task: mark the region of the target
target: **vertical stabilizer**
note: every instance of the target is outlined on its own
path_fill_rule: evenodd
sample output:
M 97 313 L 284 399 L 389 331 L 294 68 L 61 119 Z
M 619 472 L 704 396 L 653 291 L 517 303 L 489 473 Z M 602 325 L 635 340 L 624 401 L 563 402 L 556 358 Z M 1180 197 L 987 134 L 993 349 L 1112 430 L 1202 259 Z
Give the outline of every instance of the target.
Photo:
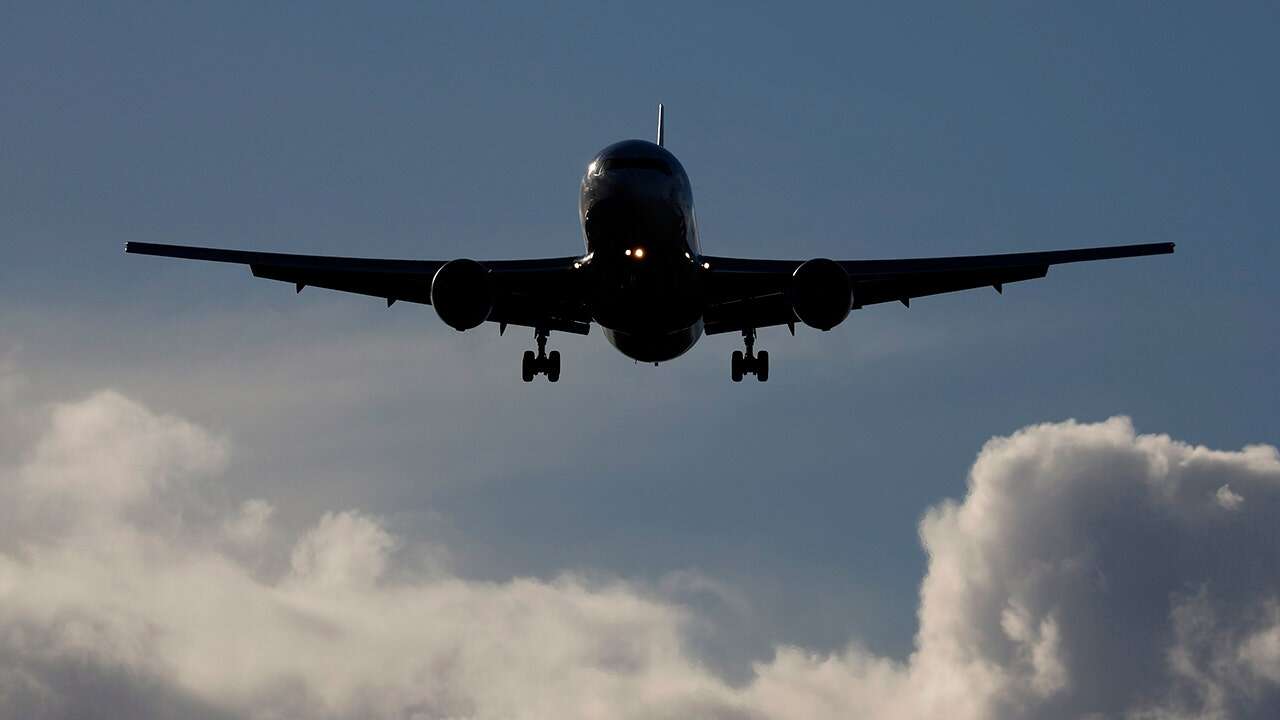
M 658 108 L 657 140 L 657 145 L 664 146 L 664 107 L 662 103 L 659 103 Z

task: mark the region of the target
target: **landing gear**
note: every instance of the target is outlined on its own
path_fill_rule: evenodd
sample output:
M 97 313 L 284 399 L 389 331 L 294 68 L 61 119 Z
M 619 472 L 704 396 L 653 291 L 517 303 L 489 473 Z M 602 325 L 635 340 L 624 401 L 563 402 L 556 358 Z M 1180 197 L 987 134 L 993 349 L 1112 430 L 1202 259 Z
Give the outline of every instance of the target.
M 550 382 L 556 382 L 560 379 L 561 361 L 560 352 L 554 350 L 549 353 L 545 352 L 549 331 L 538 327 L 535 331 L 535 337 L 538 347 L 537 355 L 531 350 L 526 350 L 522 355 L 521 377 L 524 382 L 531 382 L 536 375 L 545 374 Z
M 549 381 L 553 383 L 558 382 L 560 377 L 561 363 L 561 356 L 559 351 L 552 350 L 548 355 L 549 363 L 545 371 Z
M 740 382 L 745 375 L 754 374 L 759 382 L 767 382 L 769 375 L 769 355 L 767 351 L 760 351 L 758 354 L 754 353 L 754 344 L 756 333 L 755 329 L 742 330 L 745 347 L 745 351 L 733 351 L 731 358 L 731 379 L 735 382 Z

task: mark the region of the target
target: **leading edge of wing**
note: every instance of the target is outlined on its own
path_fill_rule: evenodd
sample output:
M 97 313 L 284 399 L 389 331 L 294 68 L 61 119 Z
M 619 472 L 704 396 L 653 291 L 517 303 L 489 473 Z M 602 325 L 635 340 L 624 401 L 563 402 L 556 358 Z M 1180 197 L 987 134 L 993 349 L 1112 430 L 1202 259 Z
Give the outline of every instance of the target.
M 127 242 L 125 248 L 126 253 L 257 266 L 288 268 L 302 270 L 332 270 L 339 269 L 357 272 L 393 272 L 431 274 L 443 264 L 439 261 L 378 259 L 249 251 L 191 246 L 134 242 Z
M 840 261 L 852 279 L 905 274 L 956 271 L 974 271 L 1047 266 L 1070 263 L 1146 256 L 1174 253 L 1175 243 L 1154 243 L 1095 247 L 1053 251 L 1029 252 L 968 256 L 904 259 Z
M 977 270 L 1050 265 L 1174 253 L 1175 244 L 1168 242 L 1096 247 L 1063 250 L 964 256 L 838 261 L 854 280 L 870 277 L 889 275 L 960 270 Z M 797 260 L 773 260 L 707 256 L 703 259 L 709 264 L 712 272 L 739 273 L 790 273 L 804 261 Z
M 249 251 L 192 246 L 135 242 L 126 242 L 125 253 L 249 265 L 306 270 L 342 270 L 356 272 L 422 274 L 431 275 L 448 261 L 366 258 Z M 493 271 L 512 272 L 562 269 L 570 267 L 577 257 L 510 260 L 479 260 L 483 266 Z

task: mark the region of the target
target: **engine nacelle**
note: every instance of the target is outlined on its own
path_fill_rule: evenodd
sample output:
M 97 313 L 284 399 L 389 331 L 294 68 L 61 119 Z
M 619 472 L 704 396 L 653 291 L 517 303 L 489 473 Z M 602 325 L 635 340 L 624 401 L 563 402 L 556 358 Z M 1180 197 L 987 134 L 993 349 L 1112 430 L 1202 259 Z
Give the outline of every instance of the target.
M 468 259 L 456 259 L 441 266 L 432 279 L 430 294 L 432 305 L 441 319 L 449 326 L 459 331 L 475 328 L 488 319 L 493 307 L 493 294 L 486 268 L 476 261 Z
M 848 274 L 841 265 L 829 259 L 819 258 L 803 262 L 793 273 L 788 290 L 788 294 L 795 317 L 807 325 L 824 331 L 829 330 L 842 322 L 849 314 L 852 304 L 852 289 Z

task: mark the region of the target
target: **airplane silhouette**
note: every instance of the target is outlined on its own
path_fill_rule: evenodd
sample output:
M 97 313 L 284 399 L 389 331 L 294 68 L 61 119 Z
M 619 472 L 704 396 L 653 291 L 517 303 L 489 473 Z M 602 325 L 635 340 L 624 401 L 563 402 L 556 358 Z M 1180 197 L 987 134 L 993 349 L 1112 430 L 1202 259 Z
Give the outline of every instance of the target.
M 659 104 L 656 142 L 630 139 L 607 146 L 592 159 L 580 184 L 579 214 L 587 251 L 582 256 L 513 260 L 396 260 L 272 253 L 133 242 L 125 244 L 129 253 L 249 265 L 253 276 L 294 283 L 297 291 L 312 286 L 384 298 L 389 306 L 398 301 L 432 305 L 444 323 L 462 332 L 488 322 L 533 328 L 537 349 L 522 354 L 522 379 L 527 383 L 540 373 L 556 383 L 561 371 L 560 352 L 545 350 L 551 331 L 586 335 L 595 322 L 615 348 L 636 361 L 657 363 L 674 359 L 691 349 L 701 336 L 740 331 L 745 349 L 731 354 L 731 377 L 736 383 L 749 374 L 764 382 L 769 376 L 769 353 L 754 350 L 757 329 L 786 324 L 793 335 L 798 322 L 826 332 L 841 323 L 853 309 L 896 300 L 908 306 L 912 298 L 983 287 L 1002 292 L 1005 284 L 1044 277 L 1055 264 L 1173 253 L 1173 242 L 975 256 L 860 260 L 770 260 L 705 255 L 700 246 L 689 178 L 677 158 L 664 147 L 664 108 Z

